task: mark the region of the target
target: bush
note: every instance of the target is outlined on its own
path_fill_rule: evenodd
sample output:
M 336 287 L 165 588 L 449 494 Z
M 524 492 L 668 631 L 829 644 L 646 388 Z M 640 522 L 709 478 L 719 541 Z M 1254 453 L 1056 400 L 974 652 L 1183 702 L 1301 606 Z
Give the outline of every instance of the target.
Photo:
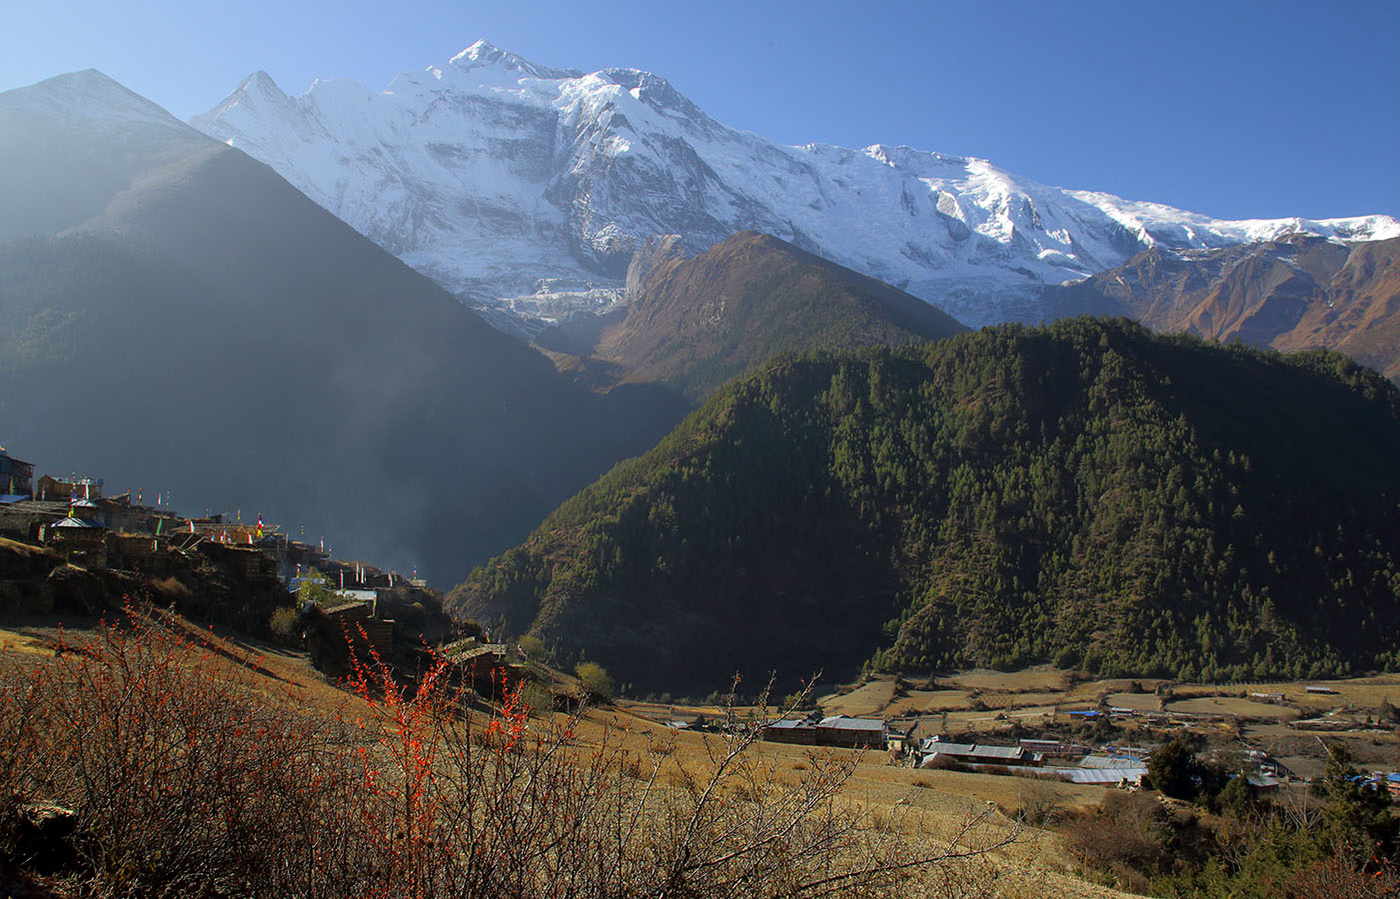
M 539 638 L 528 634 L 519 638 L 517 645 L 526 658 L 538 662 L 548 661 L 549 654 L 545 644 Z
M 578 664 L 575 669 L 575 673 L 585 691 L 593 698 L 604 701 L 609 701 L 614 697 L 615 686 L 612 678 L 602 666 L 596 663 L 585 661 Z
M 268 621 L 268 628 L 274 636 L 284 639 L 289 639 L 296 636 L 299 631 L 299 617 L 295 609 L 288 607 L 280 607 L 274 610 Z
M 1063 831 L 1067 847 L 1075 857 L 1091 867 L 1112 873 L 1121 886 L 1139 892 L 1144 892 L 1148 884 L 1147 875 L 1158 873 L 1170 859 L 1166 846 L 1170 833 L 1168 814 L 1155 799 L 1144 793 L 1109 792 L 1096 809 L 1076 813 L 1066 820 Z
M 551 899 L 673 895 L 702 899 L 735 896 L 903 895 L 959 860 L 1003 847 L 1017 832 L 980 832 L 991 812 L 970 820 L 948 843 L 914 843 L 900 835 L 909 822 L 891 821 L 883 834 L 862 830 L 862 809 L 837 798 L 856 767 L 854 753 L 814 752 L 796 779 L 754 748 L 757 730 L 709 738 L 709 765 L 668 763 L 668 743 L 635 750 L 636 737 L 573 717 L 531 718 L 518 685 L 503 688 L 503 703 L 491 714 L 471 712 L 444 659 L 422 674 L 411 694 L 378 661 L 354 665 L 354 692 L 335 715 L 315 713 L 302 698 L 207 648 L 137 619 L 128 628 L 105 627 L 51 660 L 0 663 L 0 797 L 10 804 L 39 797 L 73 810 L 78 824 L 71 842 L 78 862 L 65 874 L 83 896 L 363 896 Z

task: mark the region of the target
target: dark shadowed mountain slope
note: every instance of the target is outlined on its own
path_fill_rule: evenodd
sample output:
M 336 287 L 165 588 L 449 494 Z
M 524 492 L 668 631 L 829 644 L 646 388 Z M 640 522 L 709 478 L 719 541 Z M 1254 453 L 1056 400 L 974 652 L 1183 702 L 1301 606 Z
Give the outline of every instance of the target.
M 628 303 L 624 315 L 603 321 L 580 319 L 581 327 L 595 327 L 590 335 L 559 328 L 540 334 L 535 341 L 545 349 L 583 355 L 560 366 L 588 372 L 593 381 L 659 381 L 696 399 L 706 396 L 727 380 L 753 370 L 777 352 L 825 347 L 837 349 L 876 345 L 894 345 L 949 336 L 967 330 L 943 312 L 902 291 L 811 254 L 775 237 L 742 231 L 692 259 L 682 254 L 676 237 L 661 238 L 637 253 L 628 272 Z
M 1305 234 L 1289 238 L 1223 249 L 1176 253 L 1158 248 L 1142 252 L 1123 265 L 1074 285 L 1047 291 L 1055 315 L 1102 314 L 1131 316 L 1161 331 L 1183 331 L 1226 342 L 1236 340 L 1287 351 L 1318 347 L 1344 351 L 1396 380 L 1400 378 L 1400 238 L 1345 245 Z
M 448 601 L 461 611 L 539 636 L 566 658 L 582 651 L 636 686 L 709 692 L 737 670 L 761 680 L 772 667 L 795 677 L 819 668 L 840 676 L 863 664 L 905 670 L 1054 661 L 1104 673 L 1212 678 L 1304 676 L 1397 665 L 1400 636 L 1387 624 L 1400 596 L 1400 398 L 1394 385 L 1336 353 L 1290 356 L 1154 335 L 1131 322 L 1076 319 L 1037 329 L 1006 325 L 924 346 L 780 360 L 723 389 L 647 455 L 622 465 L 557 510 L 524 544 L 478 568 Z
M 8 125 L 69 148 L 52 161 L 7 137 L 0 160 L 0 222 L 28 217 L 36 201 L 17 185 L 59 192 L 74 159 L 94 159 L 87 192 L 72 190 L 63 216 L 30 218 L 37 234 L 0 246 L 0 429 L 7 445 L 47 471 L 105 476 L 110 487 L 171 491 L 182 508 L 242 509 L 334 541 L 338 550 L 400 567 L 417 562 L 435 580 L 456 581 L 477 561 L 521 538 L 547 511 L 620 458 L 647 446 L 679 416 L 679 404 L 663 400 L 647 415 L 633 415 L 630 396 L 601 398 L 564 381 L 539 354 L 489 327 L 447 294 L 317 206 L 260 163 L 193 131 L 96 73 L 81 73 L 0 96 L 0 116 Z

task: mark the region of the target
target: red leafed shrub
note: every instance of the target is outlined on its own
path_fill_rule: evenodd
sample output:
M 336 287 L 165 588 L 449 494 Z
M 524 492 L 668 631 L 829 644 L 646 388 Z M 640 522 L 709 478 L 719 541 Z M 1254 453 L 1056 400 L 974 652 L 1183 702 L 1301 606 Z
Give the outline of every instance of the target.
M 501 701 L 491 713 L 469 712 L 468 695 L 441 658 L 408 689 L 376 658 L 355 661 L 350 682 L 354 692 L 336 714 L 306 707 L 295 692 L 134 614 L 128 626 L 99 628 L 51 659 L 4 662 L 0 687 L 0 851 L 21 868 L 34 862 L 11 827 L 20 803 L 41 799 L 73 810 L 77 822 L 63 876 L 84 894 L 99 896 L 522 897 L 597 899 L 621 896 L 743 896 L 903 895 L 923 873 L 1014 839 L 1014 830 L 989 835 L 973 821 L 951 846 L 905 840 L 897 827 L 862 829 L 860 809 L 835 801 L 854 768 L 854 754 L 815 752 L 795 783 L 778 757 L 753 751 L 756 730 L 706 738 L 704 764 L 678 764 L 669 743 L 628 750 L 628 733 L 590 723 L 586 742 L 581 716 L 531 715 L 518 682 L 496 684 Z

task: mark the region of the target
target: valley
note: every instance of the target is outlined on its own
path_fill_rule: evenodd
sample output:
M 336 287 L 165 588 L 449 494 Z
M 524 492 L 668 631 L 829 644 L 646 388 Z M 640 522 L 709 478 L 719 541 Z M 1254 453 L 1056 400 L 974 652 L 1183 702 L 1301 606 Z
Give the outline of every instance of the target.
M 1243 120 L 1281 91 L 1255 74 L 1199 100 L 1202 136 L 1188 153 L 1102 156 L 1103 183 L 1058 188 L 973 156 L 878 142 L 776 141 L 787 108 L 762 108 L 763 133 L 733 127 L 701 109 L 717 99 L 644 69 L 598 63 L 577 39 L 578 68 L 541 64 L 484 40 L 386 82 L 323 76 L 291 95 L 261 68 L 187 120 L 93 67 L 0 93 L 0 895 L 38 899 L 255 896 L 570 899 L 758 897 L 1368 897 L 1400 894 L 1400 297 L 1400 220 L 1369 205 L 1303 214 L 1303 188 L 1341 182 L 1364 145 L 1335 122 L 1289 135 L 1337 142 L 1266 202 L 1199 212 L 1126 196 L 1121 156 L 1186 179 L 1244 180 L 1258 161 L 1222 139 L 1212 97 Z M 1113 136 L 1085 124 L 1177 121 L 1114 90 L 1192 74 L 1115 37 L 1122 59 L 1076 90 L 1067 72 L 1103 52 L 1049 53 L 1039 34 L 1018 50 L 937 30 L 918 49 L 926 69 L 901 83 L 841 30 L 805 54 L 811 134 L 885 105 L 916 121 L 939 92 L 1049 152 L 1059 139 L 1087 157 Z M 1031 109 L 980 108 L 977 91 L 1023 59 L 1037 60 Z M 316 32 L 291 9 L 239 13 L 268 39 Z M 740 65 L 759 96 L 787 46 L 773 39 Z M 215 49 L 236 23 L 218 22 L 191 83 L 229 71 Z M 706 48 L 698 18 L 683 25 L 715 74 L 732 37 Z M 976 67 L 948 69 L 955 43 L 980 48 Z M 803 44 L 815 13 L 779 29 Z M 1290 99 L 1316 77 L 1289 74 Z

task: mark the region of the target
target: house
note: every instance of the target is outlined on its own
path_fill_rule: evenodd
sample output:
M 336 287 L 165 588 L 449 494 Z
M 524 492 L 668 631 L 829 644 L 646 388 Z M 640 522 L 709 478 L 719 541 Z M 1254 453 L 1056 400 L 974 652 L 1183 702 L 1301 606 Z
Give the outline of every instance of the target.
M 1042 769 L 1045 773 L 1057 775 L 1071 783 L 1124 787 L 1138 786 L 1147 772 L 1145 765 L 1132 767 L 1118 768 L 1050 767 Z
M 887 748 L 898 755 L 916 749 L 917 741 L 914 737 L 914 733 L 918 726 L 916 722 L 903 731 L 895 728 L 890 728 L 887 737 Z
M 802 720 L 782 720 L 763 725 L 762 737 L 765 741 L 862 749 L 885 749 L 888 744 L 888 727 L 882 719 L 848 717 L 843 715 L 820 717 L 818 712 Z
M 101 500 L 104 481 L 99 478 L 75 478 L 71 481 L 65 481 L 46 475 L 39 478 L 35 485 L 34 497 L 40 500 L 69 502 L 76 498 L 89 501 Z
M 1018 741 L 1018 745 L 1029 752 L 1039 754 L 1044 758 L 1055 756 L 1060 757 L 1081 757 L 1091 752 L 1090 748 L 1082 744 L 1070 743 L 1056 739 L 1045 739 L 1023 738 Z
M 374 657 L 387 661 L 392 657 L 395 621 L 375 618 L 364 602 L 350 601 L 322 607 L 309 602 L 304 604 L 302 614 L 307 644 L 314 665 L 324 671 L 342 671 L 351 669 L 357 661 L 362 664 L 371 662 Z
M 525 679 L 527 668 L 512 663 L 508 645 L 503 643 L 484 643 L 473 636 L 448 644 L 437 651 L 437 657 L 444 659 L 450 664 L 453 675 L 473 690 L 484 695 L 494 695 L 498 686 L 508 687 Z
M 4 448 L 0 446 L 0 493 L 7 497 L 16 496 L 33 496 L 33 464 L 16 459 L 8 455 Z
M 949 760 L 968 765 L 1028 766 L 1035 767 L 1042 765 L 1043 758 L 1041 754 L 1019 746 L 959 743 L 947 740 L 939 735 L 923 740 L 919 745 L 919 767 L 937 767 L 941 760 Z
M 91 516 L 97 511 L 95 504 L 82 500 L 70 504 L 68 516 L 41 527 L 40 541 L 68 552 L 71 561 L 75 557 L 94 564 L 106 564 L 106 542 L 107 528 Z
M 817 741 L 816 721 L 809 718 L 800 720 L 782 720 L 765 725 L 762 732 L 762 740 L 770 742 L 777 742 L 804 745 L 816 745 Z
M 886 749 L 888 733 L 886 723 L 880 719 L 847 717 L 842 715 L 823 718 L 816 726 L 816 738 L 819 745 L 853 748 L 861 748 Z

